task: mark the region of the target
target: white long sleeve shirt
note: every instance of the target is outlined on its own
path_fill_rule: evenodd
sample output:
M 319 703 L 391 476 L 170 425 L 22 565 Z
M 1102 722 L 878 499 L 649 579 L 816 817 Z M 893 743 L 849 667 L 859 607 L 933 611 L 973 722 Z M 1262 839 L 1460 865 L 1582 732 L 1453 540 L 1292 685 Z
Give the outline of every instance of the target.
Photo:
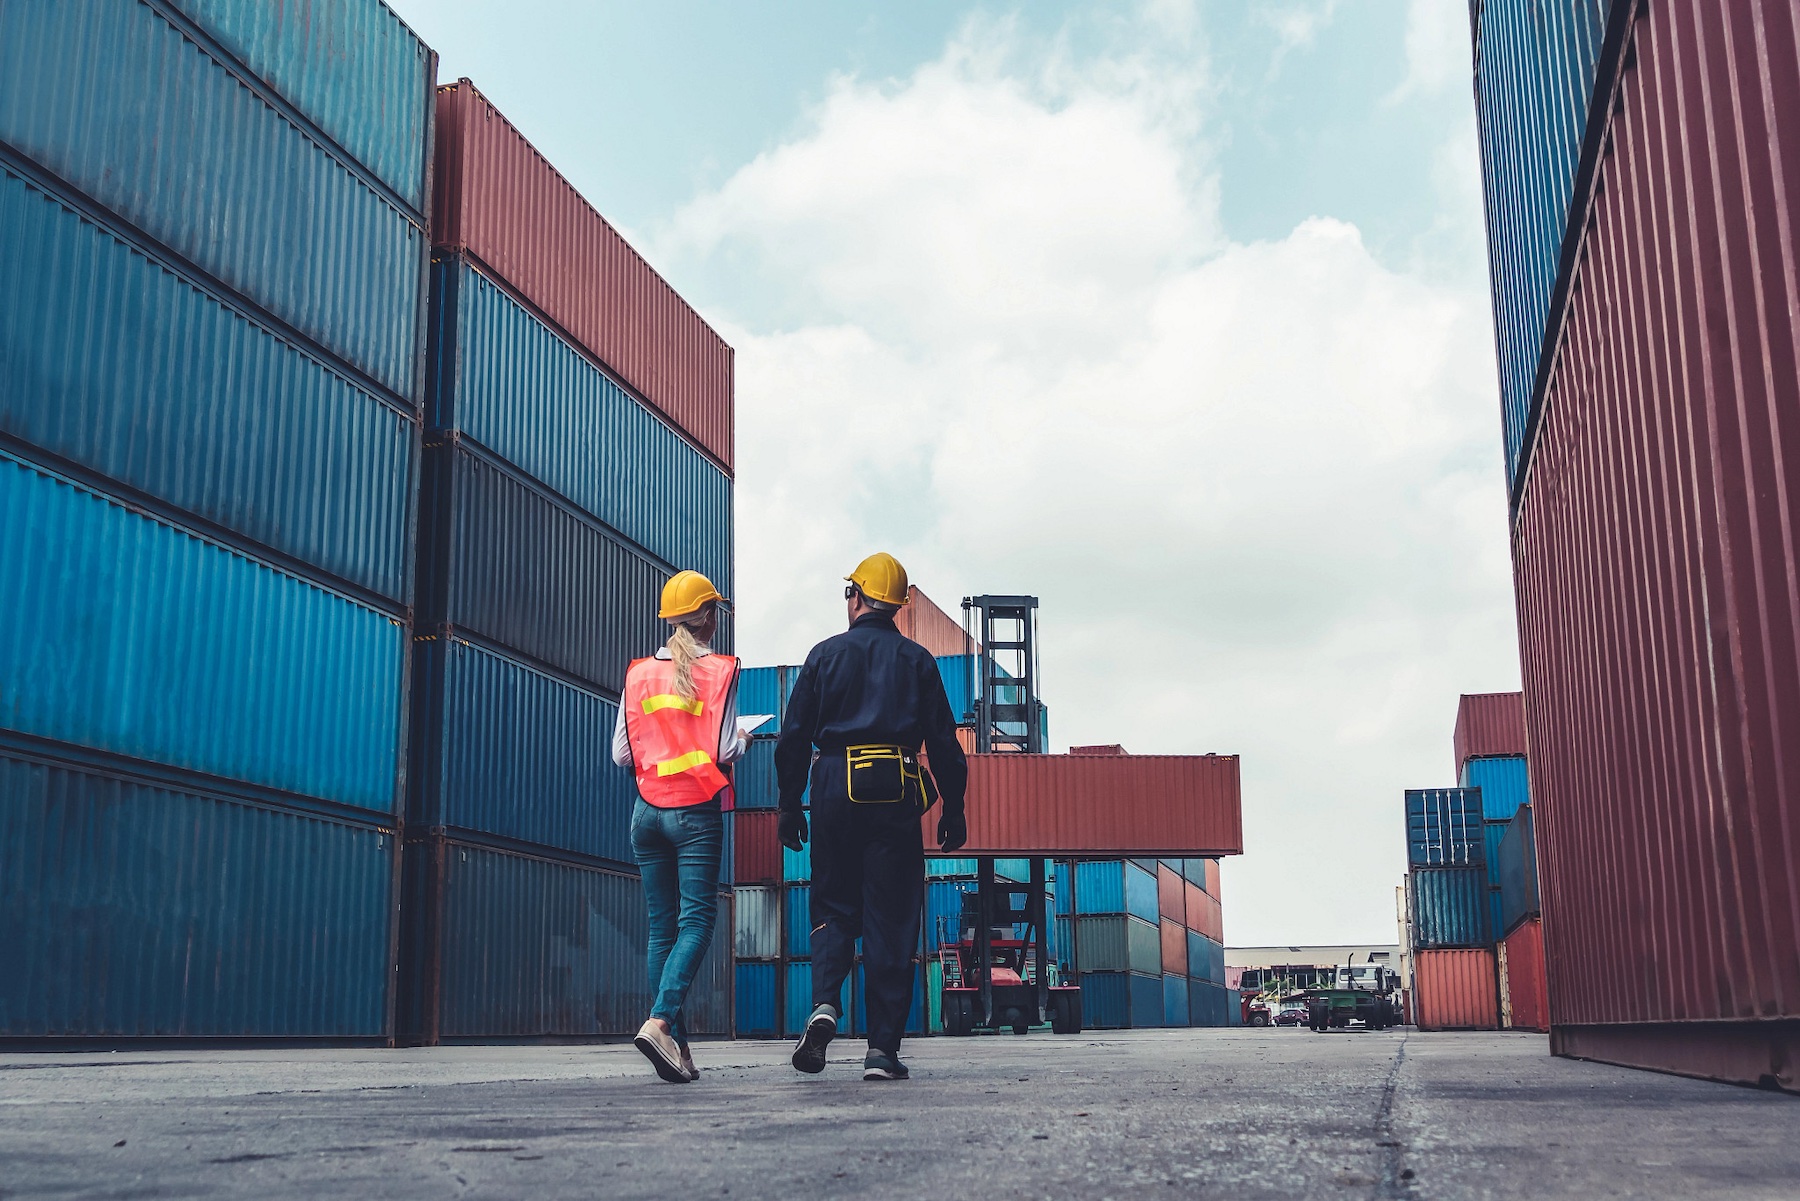
M 725 703 L 716 763 L 728 764 L 740 757 L 748 741 L 740 739 L 737 730 L 737 683 L 734 678 Z M 612 743 L 612 759 L 616 765 L 629 768 L 634 766 L 629 739 L 625 710 L 621 704 L 616 719 Z M 654 657 L 665 661 L 673 658 L 665 646 L 658 650 Z M 701 658 L 712 654 L 709 648 L 702 648 Z

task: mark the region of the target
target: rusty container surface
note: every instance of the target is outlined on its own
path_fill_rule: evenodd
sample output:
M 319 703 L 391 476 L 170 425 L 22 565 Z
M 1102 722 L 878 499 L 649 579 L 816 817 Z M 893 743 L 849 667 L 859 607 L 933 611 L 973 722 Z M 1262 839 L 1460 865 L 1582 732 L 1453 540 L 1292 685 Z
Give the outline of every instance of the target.
M 1162 970 L 1165 975 L 1186 976 L 1188 968 L 1187 943 L 1187 930 L 1183 924 L 1165 917 L 1159 922 Z
M 1463 766 L 1471 757 L 1522 756 L 1526 754 L 1526 730 L 1523 693 L 1514 693 L 1465 694 L 1460 698 L 1453 738 L 1457 777 L 1461 778 Z
M 1531 917 L 1504 939 L 1504 963 L 1503 998 L 1514 1028 L 1545 1032 L 1549 1029 L 1548 1000 L 1541 919 Z
M 493 271 L 529 305 L 664 416 L 729 474 L 733 463 L 733 351 L 677 293 L 467 79 L 438 88 L 435 181 L 432 196 L 432 243 L 467 253 Z
M 1800 622 L 1800 250 L 1794 228 L 1800 194 L 1800 37 L 1793 5 L 1762 0 L 1635 6 L 1612 102 L 1594 107 L 1608 125 L 1589 134 L 1603 149 L 1512 535 L 1554 1051 L 1706 1076 L 1800 1088 Z
M 1160 917 L 1174 921 L 1179 925 L 1184 924 L 1186 916 L 1185 882 L 1179 873 L 1160 861 L 1156 871 Z
M 979 641 L 967 635 L 958 621 L 939 607 L 917 586 L 909 586 L 909 601 L 895 615 L 896 628 L 905 636 L 921 644 L 936 657 L 971 655 L 979 645 Z
M 1499 1027 L 1495 953 L 1492 949 L 1421 950 L 1414 956 L 1414 977 L 1416 989 L 1417 1025 L 1422 1030 L 1491 1030 Z
M 780 884 L 783 879 L 783 848 L 778 840 L 779 812 L 772 809 L 734 812 L 733 877 L 736 884 Z
M 1183 881 L 1184 899 L 1184 920 L 1189 929 L 1197 929 L 1207 916 L 1209 899 L 1200 886 L 1192 881 Z
M 1239 759 L 1236 755 L 1083 757 L 1079 755 L 970 754 L 967 811 L 969 839 L 962 855 L 1019 855 L 1105 857 L 1144 855 L 1211 856 L 1242 853 Z M 927 843 L 935 845 L 937 812 L 926 813 L 922 825 Z

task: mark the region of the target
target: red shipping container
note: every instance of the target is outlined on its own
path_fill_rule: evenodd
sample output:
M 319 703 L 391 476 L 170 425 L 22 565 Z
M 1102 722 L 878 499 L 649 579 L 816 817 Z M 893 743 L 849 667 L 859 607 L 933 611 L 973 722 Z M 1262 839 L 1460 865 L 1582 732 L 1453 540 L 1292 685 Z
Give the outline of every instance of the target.
M 677 427 L 729 473 L 733 465 L 733 350 L 702 319 L 467 80 L 438 88 L 432 222 L 433 243 L 471 255 L 500 277 L 513 291 Z
M 1199 885 L 1189 881 L 1183 881 L 1184 897 L 1184 920 L 1189 928 L 1201 932 L 1201 926 L 1206 920 L 1209 914 L 1208 898 Z
M 902 634 L 919 643 L 934 655 L 938 657 L 971 654 L 980 643 L 966 634 L 960 623 L 940 608 L 915 585 L 909 588 L 909 600 L 896 615 L 895 624 Z
M 1513 548 L 1554 1052 L 1798 1090 L 1800 1083 L 1800 604 L 1800 278 L 1794 221 L 1800 197 L 1800 39 L 1794 5 L 1766 0 L 1700 0 L 1679 4 L 1616 3 L 1607 41 L 1618 67 L 1599 83 L 1587 145 L 1594 185 L 1578 196 L 1573 225 L 1582 238 L 1552 316 L 1555 341 L 1515 510 Z
M 1220 877 L 1220 864 L 1218 860 L 1210 858 L 1205 861 L 1204 873 L 1205 877 L 1204 889 L 1211 896 L 1222 900 Z
M 1541 919 L 1531 917 L 1504 939 L 1502 955 L 1504 966 L 1502 973 L 1503 1010 L 1513 1028 L 1547 1032 L 1549 1028 L 1548 1000 Z
M 1157 868 L 1158 899 L 1160 916 L 1185 926 L 1185 883 L 1179 873 L 1170 869 L 1167 865 L 1159 862 Z
M 733 815 L 734 867 L 734 882 L 741 884 L 779 884 L 782 880 L 783 857 L 778 835 L 779 813 L 773 810 L 736 810 Z
M 1421 950 L 1414 955 L 1413 966 L 1418 1027 L 1422 1030 L 1490 1030 L 1499 1028 L 1495 955 L 1490 949 Z
M 1188 968 L 1186 928 L 1183 923 L 1165 918 L 1160 922 L 1160 935 L 1162 966 L 1164 974 L 1185 976 Z
M 1473 757 L 1526 756 L 1526 730 L 1523 695 L 1519 692 L 1486 694 L 1465 694 L 1460 698 L 1453 738 L 1455 758 L 1455 774 L 1459 779 L 1464 762 Z
M 1205 896 L 1205 919 L 1199 931 L 1222 945 L 1225 940 L 1223 929 L 1222 904 L 1217 897 Z
M 1242 853 L 1239 765 L 1237 756 L 1080 756 L 997 753 L 971 755 L 967 811 L 969 839 L 963 855 L 1120 857 L 1127 856 L 1211 856 Z M 927 843 L 935 844 L 936 810 L 924 816 L 922 826 Z

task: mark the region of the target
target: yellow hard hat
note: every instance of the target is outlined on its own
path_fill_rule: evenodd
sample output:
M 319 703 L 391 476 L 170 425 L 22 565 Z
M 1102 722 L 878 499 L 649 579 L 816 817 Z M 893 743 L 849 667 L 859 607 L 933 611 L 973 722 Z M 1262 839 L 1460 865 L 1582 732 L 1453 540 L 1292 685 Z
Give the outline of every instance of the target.
M 902 606 L 908 602 L 909 581 L 906 570 L 893 556 L 884 552 L 878 552 L 865 558 L 845 579 L 854 584 L 867 599 L 895 606 Z
M 708 577 L 696 571 L 682 570 L 675 575 L 663 586 L 659 616 L 664 619 L 674 619 L 694 614 L 707 602 L 726 602 Z

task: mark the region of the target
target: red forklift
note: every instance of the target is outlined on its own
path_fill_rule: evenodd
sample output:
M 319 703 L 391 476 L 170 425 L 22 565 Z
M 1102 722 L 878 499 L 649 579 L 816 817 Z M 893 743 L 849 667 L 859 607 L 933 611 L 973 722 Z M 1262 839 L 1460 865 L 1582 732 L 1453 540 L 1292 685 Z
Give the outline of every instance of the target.
M 1081 995 L 1078 986 L 1050 986 L 1046 903 L 1046 860 L 1033 858 L 1030 884 L 996 882 L 993 857 L 980 857 L 975 891 L 963 893 L 960 941 L 939 951 L 943 968 L 942 1013 L 944 1034 L 963 1037 L 979 1030 L 1009 1029 L 1020 1035 L 1047 1021 L 1056 1034 L 1076 1034 L 1082 1030 Z

